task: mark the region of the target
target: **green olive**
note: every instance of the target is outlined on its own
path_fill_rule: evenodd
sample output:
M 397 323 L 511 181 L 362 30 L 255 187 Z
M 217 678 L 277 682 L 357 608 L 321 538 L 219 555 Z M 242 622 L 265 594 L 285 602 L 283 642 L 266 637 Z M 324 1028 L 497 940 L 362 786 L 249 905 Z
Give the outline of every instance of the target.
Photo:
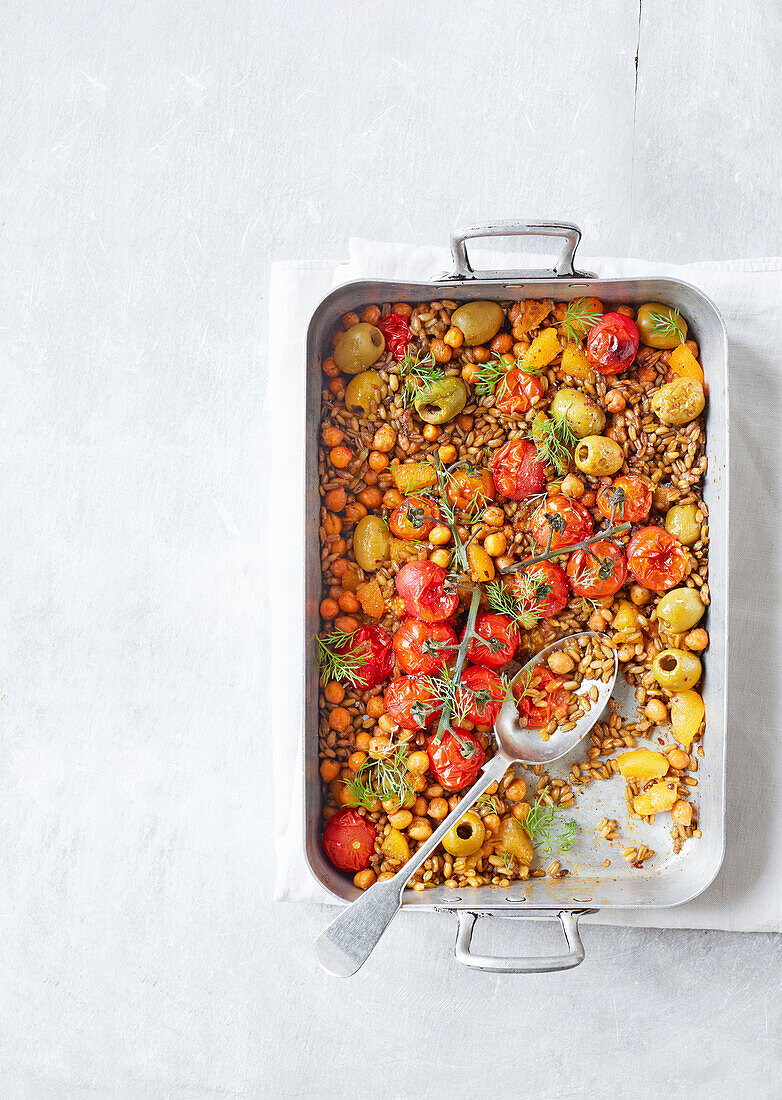
M 382 332 L 374 326 L 362 321 L 347 330 L 334 349 L 333 357 L 339 370 L 347 374 L 356 375 L 377 361 L 385 349 L 385 340 Z
M 556 393 L 551 403 L 549 412 L 565 420 L 577 439 L 600 434 L 605 426 L 605 415 L 598 405 L 582 392 L 576 389 L 568 387 L 562 387 Z
M 385 521 L 377 516 L 368 515 L 359 520 L 355 528 L 353 538 L 353 549 L 356 561 L 361 568 L 369 572 L 377 571 L 389 556 L 389 530 Z
M 426 423 L 438 425 L 447 423 L 461 413 L 467 401 L 467 390 L 463 381 L 456 377 L 446 377 L 440 381 L 432 383 L 419 390 L 414 399 L 414 404 L 418 414 Z
M 355 376 L 348 385 L 345 394 L 344 400 L 346 408 L 351 412 L 360 413 L 365 419 L 369 416 L 372 405 L 378 403 L 383 383 L 380 375 L 376 372 L 369 370 Z
M 682 377 L 662 386 L 654 395 L 651 402 L 652 410 L 663 423 L 673 426 L 682 426 L 690 422 L 702 412 L 705 406 L 705 396 L 702 384 L 696 379 Z
M 581 440 L 576 446 L 574 453 L 575 464 L 579 470 L 593 477 L 599 477 L 608 476 L 618 471 L 624 462 L 624 453 L 621 447 L 615 441 L 599 435 L 591 435 Z
M 687 325 L 683 318 L 671 307 L 657 303 L 646 303 L 638 309 L 636 319 L 641 343 L 656 349 L 672 349 L 685 342 L 687 334 Z
M 658 602 L 656 609 L 659 624 L 666 633 L 675 634 L 683 633 L 693 628 L 701 619 L 705 611 L 705 606 L 696 590 L 688 587 L 681 587 L 669 591 L 662 596 Z
M 482 344 L 493 338 L 499 330 L 503 322 L 504 316 L 503 309 L 494 301 L 472 301 L 458 308 L 451 316 L 451 324 L 463 333 L 465 344 L 471 346 Z
M 700 659 L 693 653 L 685 650 L 675 649 L 667 649 L 657 654 L 652 665 L 654 675 L 660 686 L 668 690 L 675 691 L 690 689 L 697 683 L 701 676 L 702 668 Z
M 685 545 L 691 546 L 701 538 L 701 525 L 697 518 L 697 507 L 694 503 L 685 505 L 676 505 L 669 508 L 666 515 L 665 526 L 667 531 Z
M 485 835 L 485 828 L 483 822 L 476 812 L 468 810 L 442 840 L 443 847 L 452 855 L 459 857 L 464 857 L 472 855 L 480 849 L 483 843 Z

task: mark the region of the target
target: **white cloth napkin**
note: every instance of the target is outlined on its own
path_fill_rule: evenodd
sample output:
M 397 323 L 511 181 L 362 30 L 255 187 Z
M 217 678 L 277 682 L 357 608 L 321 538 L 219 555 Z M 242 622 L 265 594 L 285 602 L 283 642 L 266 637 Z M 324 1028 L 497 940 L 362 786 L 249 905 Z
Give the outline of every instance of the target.
M 779 671 L 782 666 L 782 386 L 782 258 L 677 265 L 579 256 L 579 266 L 604 276 L 666 275 L 696 284 L 714 299 L 726 322 L 730 341 L 731 463 L 731 617 L 727 829 L 727 851 L 723 868 L 712 886 L 695 901 L 671 910 L 602 911 L 590 920 L 612 924 L 759 931 L 782 931 L 782 697 Z M 278 900 L 333 901 L 309 873 L 302 852 L 302 692 L 300 668 L 303 639 L 302 529 L 303 443 L 303 387 L 306 329 L 313 309 L 334 284 L 361 278 L 428 280 L 451 267 L 447 249 L 352 240 L 349 263 L 286 263 L 273 265 L 270 304 L 270 379 L 266 421 L 275 465 L 270 482 L 276 535 L 285 530 L 286 557 L 276 554 L 272 601 L 274 649 L 271 655 L 277 873 L 275 896 Z M 473 250 L 482 268 L 535 267 L 534 258 Z

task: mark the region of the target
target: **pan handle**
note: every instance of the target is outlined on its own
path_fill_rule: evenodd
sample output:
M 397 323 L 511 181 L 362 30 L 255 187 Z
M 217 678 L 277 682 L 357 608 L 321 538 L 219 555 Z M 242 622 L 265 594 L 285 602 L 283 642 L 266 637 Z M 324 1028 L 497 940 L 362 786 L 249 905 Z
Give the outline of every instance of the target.
M 454 952 L 455 958 L 464 965 L 473 969 L 497 973 L 540 973 L 572 969 L 584 961 L 585 952 L 578 928 L 578 917 L 593 910 L 547 912 L 539 911 L 533 916 L 531 912 L 512 915 L 516 919 L 559 919 L 569 948 L 567 954 L 544 957 L 500 957 L 475 954 L 469 951 L 476 918 L 484 914 L 463 910 L 457 910 L 458 926 Z
M 573 223 L 539 222 L 526 222 L 513 220 L 467 227 L 455 230 L 451 236 L 451 247 L 453 258 L 453 270 L 446 278 L 458 280 L 498 280 L 540 278 L 579 278 L 590 277 L 590 273 L 576 271 L 574 265 L 575 253 L 581 238 L 581 229 Z M 511 236 L 559 237 L 564 239 L 565 243 L 560 258 L 553 269 L 522 271 L 474 271 L 467 254 L 466 241 L 478 238 Z

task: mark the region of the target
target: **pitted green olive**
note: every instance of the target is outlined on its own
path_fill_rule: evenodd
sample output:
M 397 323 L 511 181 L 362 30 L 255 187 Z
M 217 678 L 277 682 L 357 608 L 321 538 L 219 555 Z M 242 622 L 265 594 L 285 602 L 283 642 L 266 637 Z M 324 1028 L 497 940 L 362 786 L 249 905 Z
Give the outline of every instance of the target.
M 587 395 L 576 389 L 568 387 L 562 387 L 557 392 L 551 403 L 549 411 L 556 416 L 564 419 L 575 436 L 579 438 L 600 434 L 605 426 L 605 415 L 596 403 L 590 399 Z
M 652 410 L 663 423 L 673 426 L 682 426 L 690 422 L 702 412 L 705 406 L 705 396 L 702 384 L 696 379 L 682 377 L 662 386 L 653 396 L 651 402 Z
M 480 849 L 483 843 L 485 835 L 485 827 L 479 815 L 473 811 L 468 810 L 442 840 L 443 847 L 452 855 L 459 857 L 464 857 L 472 855 Z
M 669 508 L 666 515 L 665 526 L 667 531 L 685 545 L 691 546 L 701 538 L 701 526 L 697 518 L 697 508 L 695 504 L 676 505 Z
M 446 377 L 440 381 L 429 384 L 419 391 L 414 400 L 416 410 L 421 419 L 430 424 L 444 424 L 452 420 L 462 412 L 467 400 L 467 390 L 463 381 L 455 377 Z
M 693 653 L 685 650 L 675 649 L 667 649 L 657 654 L 652 665 L 654 675 L 660 686 L 668 690 L 675 691 L 690 689 L 697 683 L 701 676 L 702 668 L 700 659 Z
M 356 375 L 377 361 L 385 349 L 385 340 L 382 332 L 374 326 L 362 321 L 347 330 L 334 349 L 333 357 L 339 370 L 352 375 Z
M 354 531 L 353 540 L 353 548 L 356 561 L 361 568 L 369 572 L 376 571 L 389 558 L 389 530 L 385 521 L 376 516 L 368 515 L 359 520 Z
M 346 408 L 352 412 L 361 414 L 365 418 L 369 416 L 372 403 L 378 402 L 383 383 L 380 375 L 374 371 L 364 371 L 353 378 L 347 387 L 344 400 Z
M 499 330 L 503 322 L 504 316 L 503 310 L 496 302 L 488 301 L 472 301 L 458 308 L 451 316 L 451 325 L 458 328 L 464 334 L 464 344 L 471 346 L 482 344 L 493 338 Z
M 679 634 L 690 630 L 699 622 L 705 611 L 705 607 L 697 591 L 693 588 L 683 587 L 670 590 L 661 597 L 656 608 L 658 622 L 663 630 L 671 634 Z
M 609 476 L 620 469 L 624 460 L 624 454 L 622 449 L 615 441 L 599 435 L 592 435 L 583 439 L 576 445 L 574 453 L 574 460 L 578 469 L 590 476 L 597 477 Z
M 639 308 L 636 317 L 641 343 L 656 349 L 672 349 L 685 342 L 687 334 L 687 325 L 683 318 L 672 307 L 657 303 L 646 303 Z

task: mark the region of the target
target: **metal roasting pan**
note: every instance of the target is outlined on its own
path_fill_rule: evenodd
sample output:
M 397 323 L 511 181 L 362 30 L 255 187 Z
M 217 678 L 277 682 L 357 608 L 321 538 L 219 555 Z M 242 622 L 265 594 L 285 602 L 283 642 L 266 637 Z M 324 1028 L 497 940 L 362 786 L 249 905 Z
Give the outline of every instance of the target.
M 653 826 L 625 819 L 623 787 L 618 781 L 594 782 L 579 793 L 573 815 L 580 825 L 576 847 L 561 858 L 571 872 L 562 879 L 541 878 L 499 887 L 454 890 L 443 887 L 404 893 L 404 910 L 452 911 L 458 919 L 455 958 L 471 968 L 495 972 L 522 973 L 564 970 L 578 965 L 585 956 L 578 928 L 579 916 L 602 909 L 666 908 L 686 903 L 706 889 L 718 873 L 725 849 L 726 726 L 728 615 L 728 421 L 727 338 L 724 323 L 712 300 L 694 286 L 671 278 L 602 279 L 574 268 L 575 254 L 582 233 L 574 224 L 507 221 L 461 229 L 452 234 L 453 271 L 427 283 L 360 280 L 338 287 L 321 302 L 310 320 L 307 343 L 305 498 L 305 636 L 308 641 L 318 633 L 320 592 L 318 448 L 322 359 L 330 352 L 330 337 L 342 314 L 376 303 L 400 301 L 553 298 L 564 300 L 593 295 L 611 303 L 663 302 L 679 308 L 700 346 L 708 393 L 706 420 L 708 465 L 703 494 L 709 510 L 711 602 L 706 622 L 710 635 L 702 690 L 706 709 L 706 728 L 695 796 L 702 838 L 685 841 L 678 856 L 672 853 L 669 815 L 659 815 Z M 304 770 L 305 855 L 313 875 L 335 898 L 348 903 L 360 891 L 328 862 L 321 848 L 322 808 L 318 760 L 318 678 L 314 645 L 306 644 L 303 673 L 305 685 Z M 560 920 L 568 951 L 549 958 L 483 956 L 469 950 L 476 918 L 490 915 L 515 918 Z M 511 236 L 561 238 L 563 253 L 553 269 L 534 271 L 474 271 L 467 254 L 468 239 Z M 621 846 L 642 841 L 659 853 L 648 865 L 633 870 L 621 859 Z M 623 834 L 614 846 L 597 840 L 595 827 L 602 816 L 617 817 Z M 633 698 L 620 676 L 615 697 L 628 716 L 634 713 Z M 572 761 L 568 756 L 552 768 L 553 774 L 567 774 Z M 583 759 L 583 746 L 574 751 L 573 759 Z

